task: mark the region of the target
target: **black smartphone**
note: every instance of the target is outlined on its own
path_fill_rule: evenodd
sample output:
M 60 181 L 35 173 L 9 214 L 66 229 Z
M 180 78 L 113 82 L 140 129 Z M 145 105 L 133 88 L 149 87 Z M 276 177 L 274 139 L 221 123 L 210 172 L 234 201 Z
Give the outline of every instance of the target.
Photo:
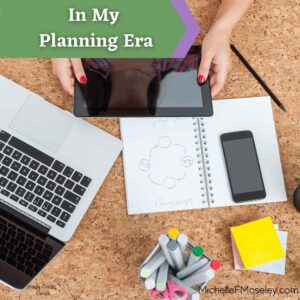
M 238 202 L 262 199 L 266 197 L 266 193 L 255 144 L 253 135 L 251 131 L 241 131 L 237 132 L 227 133 L 221 135 L 221 140 L 228 176 L 233 199 L 233 201 Z

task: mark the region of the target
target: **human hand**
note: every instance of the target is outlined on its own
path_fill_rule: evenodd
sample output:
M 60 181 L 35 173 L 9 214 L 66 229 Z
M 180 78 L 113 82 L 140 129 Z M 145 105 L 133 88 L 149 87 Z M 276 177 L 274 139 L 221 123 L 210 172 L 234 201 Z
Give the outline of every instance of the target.
M 200 84 L 205 82 L 209 74 L 210 78 L 211 90 L 212 96 L 214 96 L 220 92 L 224 85 L 226 80 L 227 75 L 231 67 L 231 61 L 230 38 L 230 34 L 225 31 L 221 29 L 216 27 L 212 27 L 210 31 L 206 35 L 202 44 L 202 55 L 198 73 L 198 81 Z
M 72 96 L 74 96 L 75 75 L 77 79 L 77 80 L 83 84 L 84 84 L 88 81 L 87 80 L 82 63 L 81 59 L 79 58 L 58 58 L 54 59 L 51 59 L 52 63 L 53 74 L 58 78 L 62 86 L 65 90 L 66 92 Z

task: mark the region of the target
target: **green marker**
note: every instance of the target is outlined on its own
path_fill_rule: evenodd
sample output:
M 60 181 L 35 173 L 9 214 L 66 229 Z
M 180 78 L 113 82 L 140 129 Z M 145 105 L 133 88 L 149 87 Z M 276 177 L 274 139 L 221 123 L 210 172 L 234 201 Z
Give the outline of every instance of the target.
M 193 249 L 193 250 L 189 258 L 187 266 L 189 266 L 193 264 L 198 261 L 199 261 L 200 257 L 202 256 L 204 252 L 203 248 L 202 248 L 199 246 L 195 246 Z
M 167 261 L 165 261 L 160 267 L 158 273 L 156 284 L 156 288 L 157 290 L 162 292 L 166 290 L 167 286 L 168 275 L 169 269 L 169 265 Z

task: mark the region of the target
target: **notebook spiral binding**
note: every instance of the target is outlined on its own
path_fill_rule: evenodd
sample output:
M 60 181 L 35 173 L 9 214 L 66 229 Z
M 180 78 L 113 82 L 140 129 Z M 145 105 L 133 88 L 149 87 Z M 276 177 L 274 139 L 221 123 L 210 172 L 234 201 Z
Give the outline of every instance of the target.
M 203 204 L 208 204 L 209 208 L 214 202 L 213 188 L 212 181 L 209 157 L 205 125 L 203 118 L 193 118 L 194 134 L 195 141 L 197 154 L 197 159 L 200 180 L 201 188 L 201 193 L 203 200 Z

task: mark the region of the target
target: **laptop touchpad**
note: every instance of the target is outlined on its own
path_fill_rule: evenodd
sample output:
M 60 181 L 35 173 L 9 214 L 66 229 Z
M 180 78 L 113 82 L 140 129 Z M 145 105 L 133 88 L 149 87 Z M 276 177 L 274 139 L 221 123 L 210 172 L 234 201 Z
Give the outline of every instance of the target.
M 63 111 L 33 95 L 30 95 L 26 100 L 14 119 L 11 124 L 11 128 L 25 137 L 56 153 L 75 123 L 75 118 L 69 116 Z

